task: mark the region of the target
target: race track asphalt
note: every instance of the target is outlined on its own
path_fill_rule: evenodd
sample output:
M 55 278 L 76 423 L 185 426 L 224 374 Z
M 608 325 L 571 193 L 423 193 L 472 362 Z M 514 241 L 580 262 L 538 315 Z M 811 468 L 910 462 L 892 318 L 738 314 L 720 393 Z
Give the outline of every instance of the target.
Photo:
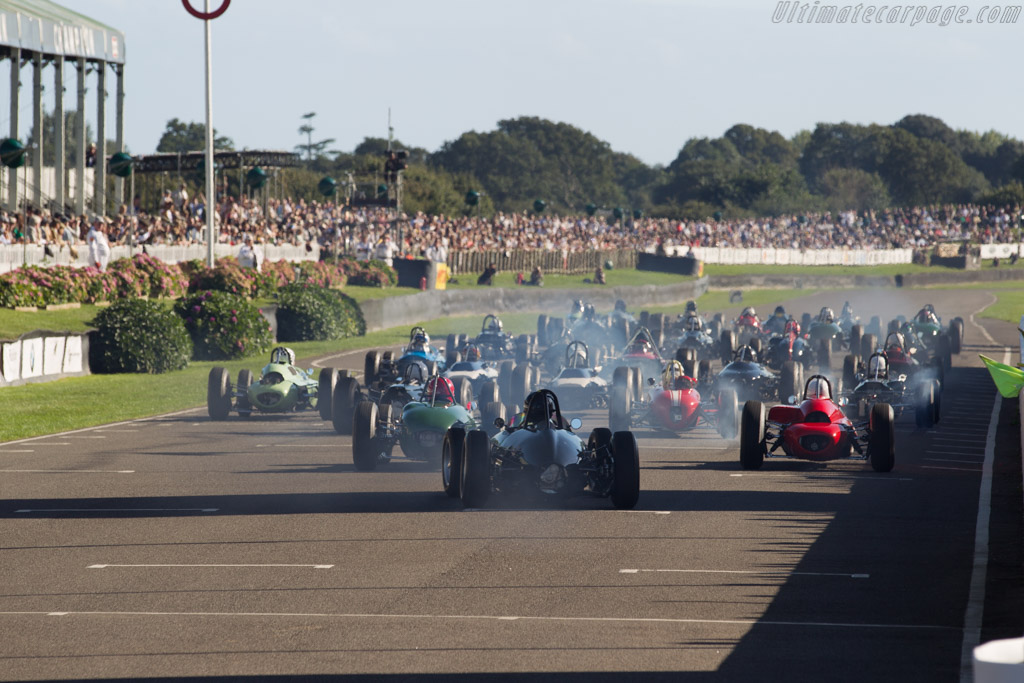
M 740 470 L 737 441 L 724 441 L 708 428 L 677 436 L 639 428 L 642 492 L 636 510 L 615 512 L 606 499 L 583 499 L 555 508 L 502 500 L 485 510 L 467 510 L 443 493 L 437 466 L 397 459 L 375 473 L 354 471 L 350 443 L 313 414 L 210 422 L 204 409 L 0 445 L 0 626 L 0 680 L 87 679 L 554 681 L 960 681 L 963 649 L 983 626 L 993 633 L 1020 631 L 1004 601 L 982 613 L 987 578 L 975 570 L 976 528 L 986 460 L 1003 453 L 995 490 L 1014 498 L 1003 471 L 1019 455 L 1018 426 L 1004 410 L 1003 427 L 993 439 L 995 391 L 976 354 L 1017 358 L 1015 326 L 971 317 L 994 298 L 983 290 L 862 290 L 818 294 L 787 302 L 790 313 L 840 307 L 846 297 L 861 316 L 910 314 L 929 301 L 946 320 L 960 314 L 967 322 L 965 346 L 948 375 L 940 425 L 920 431 L 909 414 L 897 422 L 897 462 L 893 473 L 877 474 L 866 463 L 769 460 L 759 472 Z M 1019 557 L 1019 537 L 1003 528 L 989 539 L 993 557 Z M 1011 562 L 988 581 L 989 589 L 1020 593 Z M 361 368 L 359 352 L 322 360 L 321 365 Z M 582 431 L 606 425 L 606 414 L 587 410 Z

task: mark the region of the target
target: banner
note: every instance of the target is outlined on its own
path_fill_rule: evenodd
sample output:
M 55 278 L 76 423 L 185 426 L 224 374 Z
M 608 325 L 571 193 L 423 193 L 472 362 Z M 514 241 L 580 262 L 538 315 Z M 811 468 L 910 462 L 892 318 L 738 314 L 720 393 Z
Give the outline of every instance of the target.
M 63 373 L 80 373 L 83 369 L 82 337 L 78 335 L 68 337 L 64 348 L 63 369 Z
M 60 374 L 62 372 L 66 337 L 58 337 L 45 337 L 43 345 L 44 346 L 43 359 L 43 374 L 48 375 Z
M 11 382 L 20 379 L 21 367 L 21 340 L 2 344 L 2 368 L 4 381 Z
M 21 365 L 21 377 L 24 379 L 41 376 L 43 373 L 43 338 L 35 338 L 22 340 Z

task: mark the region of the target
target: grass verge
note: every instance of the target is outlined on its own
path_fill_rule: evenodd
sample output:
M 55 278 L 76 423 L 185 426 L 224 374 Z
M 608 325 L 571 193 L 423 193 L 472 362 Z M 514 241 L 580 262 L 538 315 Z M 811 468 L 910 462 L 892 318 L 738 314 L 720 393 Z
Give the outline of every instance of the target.
M 1015 291 L 1006 291 L 1011 287 L 1005 289 L 992 287 L 997 298 L 996 302 L 982 311 L 980 315 L 983 317 L 1001 320 L 1018 325 L 1024 312 L 1024 293 L 1018 285 Z M 1011 283 L 998 283 L 1008 285 Z

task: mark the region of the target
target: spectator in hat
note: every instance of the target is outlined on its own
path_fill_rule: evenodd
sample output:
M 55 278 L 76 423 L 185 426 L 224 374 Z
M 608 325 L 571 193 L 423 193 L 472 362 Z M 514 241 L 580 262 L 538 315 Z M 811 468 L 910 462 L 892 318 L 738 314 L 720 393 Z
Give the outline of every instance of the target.
M 86 239 L 89 249 L 89 263 L 97 268 L 101 271 L 105 271 L 109 262 L 111 251 L 110 245 L 105 232 L 106 227 L 105 220 L 102 216 L 96 215 L 93 220 L 92 225 Z
M 246 268 L 250 268 L 260 272 L 264 258 L 261 250 L 259 246 L 254 244 L 252 235 L 246 234 L 243 245 L 240 249 L 238 256 L 238 261 L 241 267 Z

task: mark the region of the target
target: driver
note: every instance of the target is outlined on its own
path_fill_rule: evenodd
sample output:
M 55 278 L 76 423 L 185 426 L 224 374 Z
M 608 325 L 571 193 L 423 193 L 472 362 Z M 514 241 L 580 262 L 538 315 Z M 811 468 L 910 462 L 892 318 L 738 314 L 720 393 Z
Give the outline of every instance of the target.
M 938 321 L 933 307 L 929 304 L 927 305 L 919 311 L 916 317 L 917 321 L 923 323 L 937 323 Z
M 793 318 L 789 318 L 786 323 L 785 327 L 784 334 L 793 334 L 798 337 L 801 331 L 799 323 Z
M 295 352 L 291 349 L 287 347 L 278 347 L 273 350 L 271 357 L 271 362 L 274 363 L 294 365 L 296 358 Z
M 748 345 L 743 345 L 736 351 L 735 360 L 752 362 L 756 363 L 758 360 L 757 353 L 753 348 Z
M 494 333 L 498 333 L 502 332 L 503 326 L 502 322 L 499 318 L 495 316 L 491 321 L 488 327 L 488 331 Z
M 804 396 L 805 400 L 812 399 L 831 399 L 831 391 L 827 380 L 822 377 L 812 377 L 807 383 Z
M 423 395 L 425 402 L 435 405 L 451 405 L 456 403 L 454 385 L 451 379 L 443 377 L 431 377 L 424 386 Z
M 887 360 L 884 355 L 876 354 L 869 359 L 868 366 L 868 372 L 869 376 L 875 379 L 886 379 L 888 375 L 888 367 Z
M 819 322 L 828 323 L 832 323 L 834 319 L 834 313 L 831 308 L 823 307 L 819 313 L 818 320 Z
M 763 329 L 767 332 L 773 334 L 786 332 L 787 323 L 787 316 L 784 308 L 781 305 L 776 307 L 771 317 L 766 320 L 763 325 Z
M 686 330 L 693 332 L 699 332 L 703 331 L 701 320 L 695 316 L 691 316 L 686 319 Z
M 466 352 L 466 360 L 470 362 L 475 362 L 480 360 L 481 356 L 480 349 L 476 346 L 469 346 Z
M 424 333 L 418 333 L 413 339 L 410 345 L 410 349 L 414 351 L 426 352 L 428 350 L 429 342 L 429 337 Z
M 519 425 L 525 427 L 558 427 L 558 416 L 553 396 L 549 392 L 535 391 L 528 395 L 524 402 L 524 408 L 521 420 L 516 420 Z
M 680 390 L 691 389 L 696 386 L 696 380 L 686 375 L 682 364 L 676 360 L 672 360 L 666 367 L 662 375 L 662 387 L 666 390 Z
M 628 354 L 642 354 L 651 353 L 652 345 L 650 341 L 644 337 L 637 337 L 628 349 Z
M 848 301 L 845 301 L 841 313 L 841 318 L 846 319 L 852 318 L 853 314 L 852 307 Z

